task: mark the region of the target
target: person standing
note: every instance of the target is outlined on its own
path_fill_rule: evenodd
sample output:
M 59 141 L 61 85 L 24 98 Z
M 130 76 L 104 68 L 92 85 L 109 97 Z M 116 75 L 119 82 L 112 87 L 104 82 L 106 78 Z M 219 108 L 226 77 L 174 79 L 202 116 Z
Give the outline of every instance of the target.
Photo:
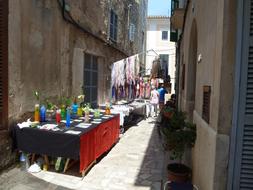
M 159 109 L 162 110 L 164 106 L 165 100 L 165 94 L 168 93 L 166 89 L 165 90 L 163 82 L 160 86 L 159 90 L 158 88 L 159 96 Z
M 155 86 L 152 86 L 152 89 L 150 98 L 150 102 L 152 106 L 151 111 L 152 109 L 151 113 L 151 117 L 153 112 L 155 115 L 156 117 L 157 115 L 157 109 L 159 101 L 159 93 L 156 89 Z

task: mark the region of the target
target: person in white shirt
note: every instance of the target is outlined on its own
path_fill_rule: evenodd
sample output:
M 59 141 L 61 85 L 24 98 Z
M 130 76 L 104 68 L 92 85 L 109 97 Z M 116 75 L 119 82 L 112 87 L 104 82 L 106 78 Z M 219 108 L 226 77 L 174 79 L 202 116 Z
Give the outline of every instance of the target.
M 159 93 L 155 87 L 156 86 L 152 86 L 152 89 L 150 98 L 150 102 L 152 106 L 151 117 L 153 112 L 154 113 L 156 117 L 157 115 L 157 110 L 159 102 Z

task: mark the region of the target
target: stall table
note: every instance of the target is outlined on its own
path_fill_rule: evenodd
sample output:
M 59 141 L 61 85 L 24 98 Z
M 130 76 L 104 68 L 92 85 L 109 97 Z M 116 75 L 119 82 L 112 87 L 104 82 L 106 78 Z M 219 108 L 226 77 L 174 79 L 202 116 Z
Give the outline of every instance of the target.
M 117 141 L 119 137 L 120 122 L 118 113 L 110 116 L 110 118 L 102 119 L 101 123 L 92 123 L 89 127 L 85 128 L 80 128 L 76 126 L 82 122 L 73 122 L 69 128 L 65 128 L 65 124 L 61 124 L 64 125 L 60 131 L 45 130 L 41 129 L 28 127 L 20 129 L 18 126 L 14 126 L 12 129 L 13 142 L 14 148 L 29 153 L 44 155 L 55 157 L 62 157 L 76 160 L 80 159 L 80 172 L 83 173 L 89 166 L 91 164 L 104 153 L 108 151 Z M 80 131 L 80 134 L 75 134 L 65 133 L 70 130 L 75 131 Z

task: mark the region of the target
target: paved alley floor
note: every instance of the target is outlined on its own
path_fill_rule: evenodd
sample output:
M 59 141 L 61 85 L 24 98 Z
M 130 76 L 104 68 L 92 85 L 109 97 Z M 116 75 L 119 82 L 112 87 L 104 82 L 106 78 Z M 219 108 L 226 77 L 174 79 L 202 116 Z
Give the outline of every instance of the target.
M 64 190 L 70 189 L 85 190 L 160 190 L 162 180 L 164 177 L 164 154 L 157 130 L 154 126 L 154 121 L 151 117 L 146 120 L 142 120 L 137 126 L 134 126 L 127 130 L 116 145 L 112 148 L 110 152 L 95 165 L 91 169 L 87 175 L 83 179 L 80 177 L 55 172 L 43 171 L 36 174 L 31 174 L 25 171 L 21 171 L 20 168 L 14 168 L 7 171 L 0 175 L 0 189 L 7 190 Z

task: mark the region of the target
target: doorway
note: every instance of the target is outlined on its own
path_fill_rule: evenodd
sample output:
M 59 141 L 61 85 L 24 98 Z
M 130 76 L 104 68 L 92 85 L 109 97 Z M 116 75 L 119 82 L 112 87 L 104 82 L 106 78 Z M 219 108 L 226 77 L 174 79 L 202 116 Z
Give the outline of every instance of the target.
M 198 44 L 197 35 L 197 27 L 195 19 L 192 24 L 190 36 L 189 52 L 188 63 L 188 69 L 187 84 L 187 88 L 186 93 L 187 91 L 186 99 L 188 104 L 189 120 L 192 121 L 193 119 L 193 114 L 195 107 L 195 103 L 196 85 L 196 72 L 197 54 L 198 49 L 197 44 Z
M 85 98 L 85 102 L 89 102 L 90 103 L 92 107 L 97 107 L 98 86 L 98 57 L 94 56 L 90 54 L 85 53 L 84 58 L 84 72 L 83 87 Z

